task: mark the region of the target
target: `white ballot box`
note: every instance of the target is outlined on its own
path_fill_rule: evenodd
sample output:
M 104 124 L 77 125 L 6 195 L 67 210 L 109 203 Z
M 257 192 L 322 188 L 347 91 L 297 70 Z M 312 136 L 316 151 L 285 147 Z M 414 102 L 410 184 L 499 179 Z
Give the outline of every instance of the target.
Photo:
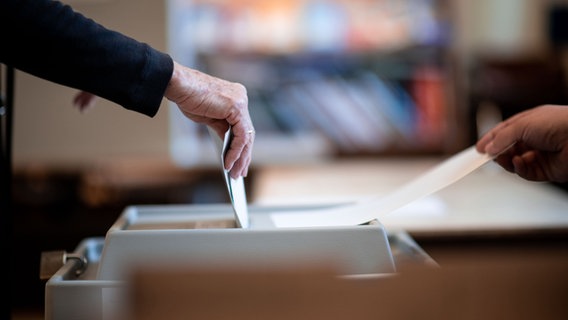
M 400 263 L 412 263 L 436 266 L 435 262 L 405 233 L 388 234 L 381 223 L 376 221 L 366 224 L 349 226 L 289 228 L 276 228 L 269 217 L 275 213 L 324 209 L 326 205 L 310 206 L 248 206 L 249 224 L 247 228 L 238 227 L 230 204 L 212 204 L 208 205 L 148 205 L 127 207 L 103 238 L 88 238 L 81 242 L 73 253 L 63 254 L 62 265 L 51 275 L 44 271 L 44 277 L 48 279 L 45 289 L 45 319 L 95 319 L 99 320 L 120 319 L 128 297 L 127 284 L 133 272 L 141 268 L 181 266 L 188 269 L 261 271 L 266 270 L 289 270 L 301 268 L 322 267 L 331 268 L 338 271 L 338 276 L 353 277 L 384 276 L 395 274 Z M 53 252 L 42 255 L 42 269 L 49 270 L 49 257 Z

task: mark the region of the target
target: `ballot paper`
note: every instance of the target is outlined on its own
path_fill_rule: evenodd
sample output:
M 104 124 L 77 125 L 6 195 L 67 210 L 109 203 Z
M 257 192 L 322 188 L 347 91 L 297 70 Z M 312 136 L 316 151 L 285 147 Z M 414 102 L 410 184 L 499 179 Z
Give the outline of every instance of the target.
M 226 132 L 222 141 L 215 131 L 208 127 L 209 133 L 214 142 L 216 149 L 216 153 L 220 158 L 221 168 L 232 206 L 235 216 L 236 223 L 239 228 L 249 228 L 249 221 L 246 194 L 243 177 L 242 176 L 236 179 L 234 179 L 230 176 L 229 171 L 225 169 L 225 159 L 226 153 L 229 148 L 233 136 L 231 126 Z
M 317 227 L 344 226 L 364 224 L 374 220 L 380 220 L 384 216 L 414 201 L 438 191 L 459 180 L 492 159 L 490 155 L 478 153 L 474 145 L 444 161 L 420 176 L 385 196 L 369 198 L 350 204 L 332 208 L 301 211 L 272 213 L 270 218 L 276 227 Z

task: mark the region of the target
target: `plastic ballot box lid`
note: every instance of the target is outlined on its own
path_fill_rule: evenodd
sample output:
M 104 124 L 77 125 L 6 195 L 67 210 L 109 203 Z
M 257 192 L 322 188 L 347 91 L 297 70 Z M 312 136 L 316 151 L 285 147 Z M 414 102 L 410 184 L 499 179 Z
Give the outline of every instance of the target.
M 245 268 L 277 269 L 329 264 L 346 275 L 392 273 L 396 270 L 387 234 L 381 223 L 375 221 L 371 224 L 339 227 L 287 228 L 277 228 L 273 226 L 267 216 L 277 211 L 306 210 L 306 206 L 290 207 L 268 207 L 251 205 L 249 208 L 250 228 L 238 228 L 234 222 L 232 208 L 224 204 L 217 205 L 148 205 L 128 207 L 106 234 L 97 276 L 98 280 L 122 280 L 127 279 L 131 271 L 139 267 L 177 265 L 182 264 L 189 267 L 226 268 Z

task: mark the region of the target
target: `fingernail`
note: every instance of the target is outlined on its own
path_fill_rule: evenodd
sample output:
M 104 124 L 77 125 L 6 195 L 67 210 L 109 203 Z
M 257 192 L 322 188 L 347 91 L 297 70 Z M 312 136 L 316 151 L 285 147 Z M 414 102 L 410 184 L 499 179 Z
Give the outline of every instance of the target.
M 496 148 L 493 142 L 489 142 L 485 149 L 485 151 L 486 153 L 491 156 L 495 156 L 499 154 L 500 152 L 500 150 L 495 150 Z

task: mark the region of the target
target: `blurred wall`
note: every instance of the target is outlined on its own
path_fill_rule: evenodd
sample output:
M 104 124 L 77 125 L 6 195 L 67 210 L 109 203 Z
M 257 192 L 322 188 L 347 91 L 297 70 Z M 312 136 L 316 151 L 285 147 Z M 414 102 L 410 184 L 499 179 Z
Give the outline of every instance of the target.
M 492 55 L 506 56 L 531 55 L 542 53 L 547 44 L 546 33 L 546 10 L 550 1 L 546 0 L 479 0 L 475 1 L 459 0 L 458 8 L 460 17 L 456 19 L 460 26 L 460 34 L 458 38 L 467 54 L 476 54 L 480 53 Z
M 87 164 L 91 161 L 117 157 L 168 157 L 168 111 L 165 99 L 158 114 L 153 118 L 130 111 L 103 99 L 99 99 L 96 108 L 82 114 L 72 106 L 72 98 L 78 91 L 43 80 L 18 71 L 16 75 L 16 85 L 13 142 L 14 165 L 35 164 L 62 166 Z M 163 0 L 70 0 L 66 2 L 80 12 L 111 29 L 119 31 L 164 51 L 167 49 L 165 7 Z

